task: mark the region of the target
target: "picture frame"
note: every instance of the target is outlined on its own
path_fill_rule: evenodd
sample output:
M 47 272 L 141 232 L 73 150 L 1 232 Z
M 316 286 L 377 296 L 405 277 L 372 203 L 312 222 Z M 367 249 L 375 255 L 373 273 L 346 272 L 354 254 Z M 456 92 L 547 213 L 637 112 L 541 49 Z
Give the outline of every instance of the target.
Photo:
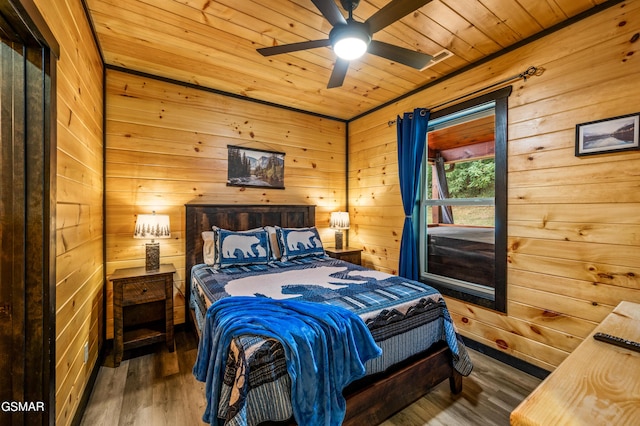
M 640 112 L 600 120 L 583 123 L 576 125 L 576 137 L 575 156 L 581 156 L 618 152 L 639 149 Z
M 285 189 L 284 184 L 284 159 L 285 153 L 244 147 L 232 145 L 227 145 L 228 151 L 228 173 L 227 186 L 251 187 L 260 188 Z

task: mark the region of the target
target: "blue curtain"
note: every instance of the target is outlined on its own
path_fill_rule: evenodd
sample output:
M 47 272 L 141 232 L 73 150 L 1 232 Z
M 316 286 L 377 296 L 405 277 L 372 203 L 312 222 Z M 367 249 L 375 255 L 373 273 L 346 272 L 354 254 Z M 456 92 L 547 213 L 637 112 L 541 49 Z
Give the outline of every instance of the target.
M 428 109 L 418 108 L 411 113 L 404 113 L 403 117 L 397 116 L 397 134 L 399 181 L 405 217 L 400 249 L 399 270 L 399 275 L 406 278 L 415 280 L 419 279 L 419 264 L 416 235 L 414 228 L 413 212 L 416 206 L 416 198 L 419 186 L 419 180 L 426 140 L 427 129 L 430 113 Z

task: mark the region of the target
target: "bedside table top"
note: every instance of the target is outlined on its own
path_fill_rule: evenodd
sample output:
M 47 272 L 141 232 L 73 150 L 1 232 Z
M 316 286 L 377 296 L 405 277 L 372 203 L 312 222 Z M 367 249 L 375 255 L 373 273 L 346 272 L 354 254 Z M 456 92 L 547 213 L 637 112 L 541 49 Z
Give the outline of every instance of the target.
M 158 271 L 151 271 L 147 272 L 144 266 L 139 267 L 125 268 L 115 270 L 113 274 L 109 278 L 109 280 L 114 280 L 135 277 L 152 276 L 160 274 L 173 273 L 177 272 L 173 264 L 161 264 Z
M 337 249 L 333 247 L 325 247 L 325 252 L 328 252 L 336 254 L 345 254 L 361 252 L 363 250 L 359 248 L 345 247 L 347 248 Z

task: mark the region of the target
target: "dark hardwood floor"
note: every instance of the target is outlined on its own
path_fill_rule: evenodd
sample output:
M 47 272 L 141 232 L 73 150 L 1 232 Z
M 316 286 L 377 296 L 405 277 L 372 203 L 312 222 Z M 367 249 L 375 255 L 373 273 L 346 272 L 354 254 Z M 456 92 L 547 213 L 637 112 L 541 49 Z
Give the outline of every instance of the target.
M 203 425 L 201 416 L 205 409 L 204 384 L 196 381 L 191 372 L 197 353 L 197 341 L 193 333 L 179 330 L 176 334 L 176 350 L 170 354 L 162 344 L 151 348 L 156 352 L 131 354 L 130 358 L 123 361 L 118 368 L 101 367 L 87 407 L 81 422 L 82 426 L 167 425 Z M 455 425 L 509 425 L 509 413 L 540 383 L 538 379 L 475 351 L 469 350 L 475 368 L 470 376 L 463 379 L 463 392 L 458 395 L 451 395 L 448 382 L 441 383 L 419 400 L 383 423 L 382 426 Z

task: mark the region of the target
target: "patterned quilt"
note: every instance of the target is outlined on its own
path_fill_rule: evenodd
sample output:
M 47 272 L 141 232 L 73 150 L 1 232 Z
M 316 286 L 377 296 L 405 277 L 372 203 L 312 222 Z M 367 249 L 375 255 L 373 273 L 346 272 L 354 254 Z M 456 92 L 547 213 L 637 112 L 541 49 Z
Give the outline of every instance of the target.
M 434 289 L 425 284 L 326 257 L 310 257 L 283 262 L 218 269 L 202 265 L 195 266 L 192 271 L 192 297 L 190 302 L 195 311 L 204 314 L 210 303 L 229 296 L 250 296 L 309 301 L 346 308 L 360 316 L 365 322 L 374 339 L 383 351 L 383 355 L 366 363 L 367 374 L 382 372 L 392 365 L 425 350 L 438 341 L 446 341 L 454 356 L 454 368 L 463 375 L 468 375 L 472 368 L 467 352 L 454 327 L 442 296 Z M 255 336 L 236 336 L 231 343 L 220 393 L 218 416 L 228 425 L 254 425 L 264 421 L 279 421 L 291 417 L 290 386 L 282 346 L 276 341 Z

